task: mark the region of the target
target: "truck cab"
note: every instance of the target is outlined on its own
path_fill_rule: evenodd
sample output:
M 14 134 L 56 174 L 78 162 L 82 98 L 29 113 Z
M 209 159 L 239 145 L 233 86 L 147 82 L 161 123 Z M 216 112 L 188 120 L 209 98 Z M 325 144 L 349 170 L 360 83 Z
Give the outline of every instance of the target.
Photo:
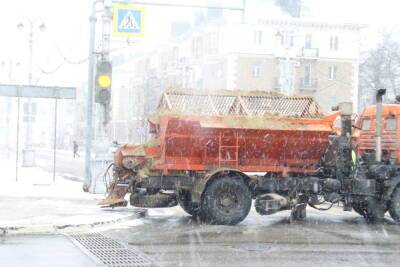
M 400 154 L 400 131 L 399 126 L 400 104 L 382 104 L 382 133 L 381 137 L 382 149 L 382 158 L 383 162 L 387 162 L 393 164 L 399 164 Z M 353 136 L 355 140 L 355 149 L 358 156 L 371 155 L 375 153 L 375 149 L 376 111 L 376 106 L 369 106 L 363 110 L 356 122 L 355 128 Z

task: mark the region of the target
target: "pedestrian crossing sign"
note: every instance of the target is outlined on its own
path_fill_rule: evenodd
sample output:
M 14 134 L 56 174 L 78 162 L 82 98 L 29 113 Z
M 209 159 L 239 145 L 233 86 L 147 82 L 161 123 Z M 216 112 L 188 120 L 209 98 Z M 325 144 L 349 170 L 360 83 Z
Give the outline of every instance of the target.
M 125 4 L 117 4 L 113 6 L 113 36 L 120 37 L 143 37 L 143 7 Z

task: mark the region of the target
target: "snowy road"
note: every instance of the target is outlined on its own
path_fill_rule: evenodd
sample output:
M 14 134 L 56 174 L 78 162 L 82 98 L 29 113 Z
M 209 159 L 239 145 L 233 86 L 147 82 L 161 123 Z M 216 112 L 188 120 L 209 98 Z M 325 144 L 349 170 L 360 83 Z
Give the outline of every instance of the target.
M 324 213 L 308 209 L 308 218 L 302 223 L 289 223 L 287 211 L 268 216 L 260 216 L 252 210 L 247 219 L 237 226 L 216 226 L 201 224 L 184 213 L 179 207 L 169 209 L 150 209 L 144 217 L 130 220 L 89 231 L 98 231 L 104 235 L 146 255 L 161 266 L 294 266 L 298 267 L 321 266 L 397 266 L 400 261 L 400 226 L 387 219 L 383 225 L 366 225 L 364 220 L 354 213 L 344 213 L 338 209 Z M 92 261 L 63 237 L 58 235 L 31 235 L 18 237 L 9 236 L 0 238 L 0 265 L 15 266 L 94 266 Z M 103 255 L 114 255 L 110 246 L 110 251 Z
M 80 177 L 84 177 L 84 152 L 79 152 L 80 157 L 74 158 L 72 151 L 62 150 L 57 150 L 57 154 L 56 159 L 57 159 L 56 166 L 56 173 L 63 174 L 69 176 Z M 53 172 L 53 150 L 47 149 L 36 149 L 36 162 L 37 166 L 49 172 Z
M 308 216 L 306 221 L 299 223 L 290 223 L 288 219 L 289 213 L 283 212 L 268 216 L 261 216 L 252 211 L 246 220 L 236 226 L 214 226 L 201 224 L 195 221 L 178 208 L 168 210 L 152 209 L 146 217 L 123 223 L 104 230 L 104 234 L 128 244 L 141 250 L 164 266 L 314 266 L 399 266 L 400 258 L 400 225 L 395 225 L 388 219 L 384 225 L 367 225 L 362 218 L 354 213 L 344 213 L 338 209 L 328 212 L 320 212 L 307 208 Z

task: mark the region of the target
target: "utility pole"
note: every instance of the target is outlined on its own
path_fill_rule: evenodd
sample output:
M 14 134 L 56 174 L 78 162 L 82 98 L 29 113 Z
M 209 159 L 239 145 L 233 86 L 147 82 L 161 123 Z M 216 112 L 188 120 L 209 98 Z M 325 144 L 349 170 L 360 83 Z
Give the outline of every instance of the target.
M 102 17 L 102 23 L 103 21 L 102 28 L 102 59 L 106 61 L 109 60 L 110 46 L 111 30 L 112 10 L 112 0 L 104 0 L 104 9 Z
M 35 152 L 32 147 L 32 117 L 28 115 L 26 118 L 27 120 L 25 146 L 23 152 L 23 160 L 22 165 L 25 167 L 30 167 L 35 166 Z M 32 74 L 33 52 L 33 21 L 30 21 L 29 44 L 29 66 L 28 81 L 28 85 L 32 85 Z M 27 98 L 27 106 L 26 111 L 30 113 L 32 111 L 34 103 L 33 105 L 31 98 Z
M 88 74 L 88 86 L 86 108 L 86 121 L 85 144 L 85 176 L 83 185 L 83 189 L 86 193 L 89 189 L 91 184 L 91 153 L 93 133 L 93 105 L 94 77 L 95 55 L 95 40 L 96 20 L 97 22 L 96 13 L 96 5 L 102 1 L 100 0 L 95 0 L 92 4 L 91 14 L 89 18 L 90 25 L 89 46 Z
M 241 17 L 241 23 L 244 24 L 246 20 L 245 17 L 246 13 L 245 15 L 246 9 L 246 0 L 242 0 L 242 5 L 241 14 L 242 12 Z
M 102 54 L 101 52 L 102 61 L 110 61 L 110 52 L 111 32 L 112 10 L 112 0 L 104 0 L 104 8 L 102 18 Z M 109 105 L 100 105 L 99 109 L 102 111 L 101 113 L 103 117 L 100 122 L 99 126 L 100 136 L 105 142 L 106 140 L 105 129 L 105 125 L 109 122 L 109 115 L 110 109 Z M 102 116 L 97 116 L 100 117 Z
M 86 110 L 85 161 L 85 177 L 83 185 L 83 191 L 92 191 L 93 187 L 93 182 L 92 178 L 97 175 L 97 167 L 102 164 L 97 164 L 99 160 L 97 156 L 101 153 L 97 153 L 94 158 L 92 157 L 93 139 L 96 141 L 95 150 L 97 152 L 103 152 L 103 155 L 108 149 L 107 142 L 107 138 L 103 121 L 107 120 L 106 118 L 109 107 L 103 105 L 94 103 L 94 71 L 96 63 L 95 43 L 96 21 L 97 23 L 96 12 L 96 7 L 98 3 L 103 3 L 102 18 L 102 36 L 101 40 L 102 44 L 101 55 L 101 60 L 109 61 L 111 30 L 112 8 L 112 0 L 95 0 L 92 5 L 92 11 L 89 19 L 90 23 L 89 50 L 88 77 L 87 112 Z M 96 117 L 93 111 L 95 104 L 96 110 Z

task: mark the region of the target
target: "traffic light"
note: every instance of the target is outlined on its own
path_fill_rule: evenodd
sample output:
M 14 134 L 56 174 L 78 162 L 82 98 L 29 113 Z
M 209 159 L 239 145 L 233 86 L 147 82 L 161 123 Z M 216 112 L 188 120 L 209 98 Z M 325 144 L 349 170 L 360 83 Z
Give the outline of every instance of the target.
M 106 105 L 110 104 L 111 96 L 112 72 L 112 67 L 111 62 L 107 61 L 101 61 L 99 62 L 98 62 L 96 67 L 95 86 L 96 84 L 95 101 L 96 103 L 100 103 Z

